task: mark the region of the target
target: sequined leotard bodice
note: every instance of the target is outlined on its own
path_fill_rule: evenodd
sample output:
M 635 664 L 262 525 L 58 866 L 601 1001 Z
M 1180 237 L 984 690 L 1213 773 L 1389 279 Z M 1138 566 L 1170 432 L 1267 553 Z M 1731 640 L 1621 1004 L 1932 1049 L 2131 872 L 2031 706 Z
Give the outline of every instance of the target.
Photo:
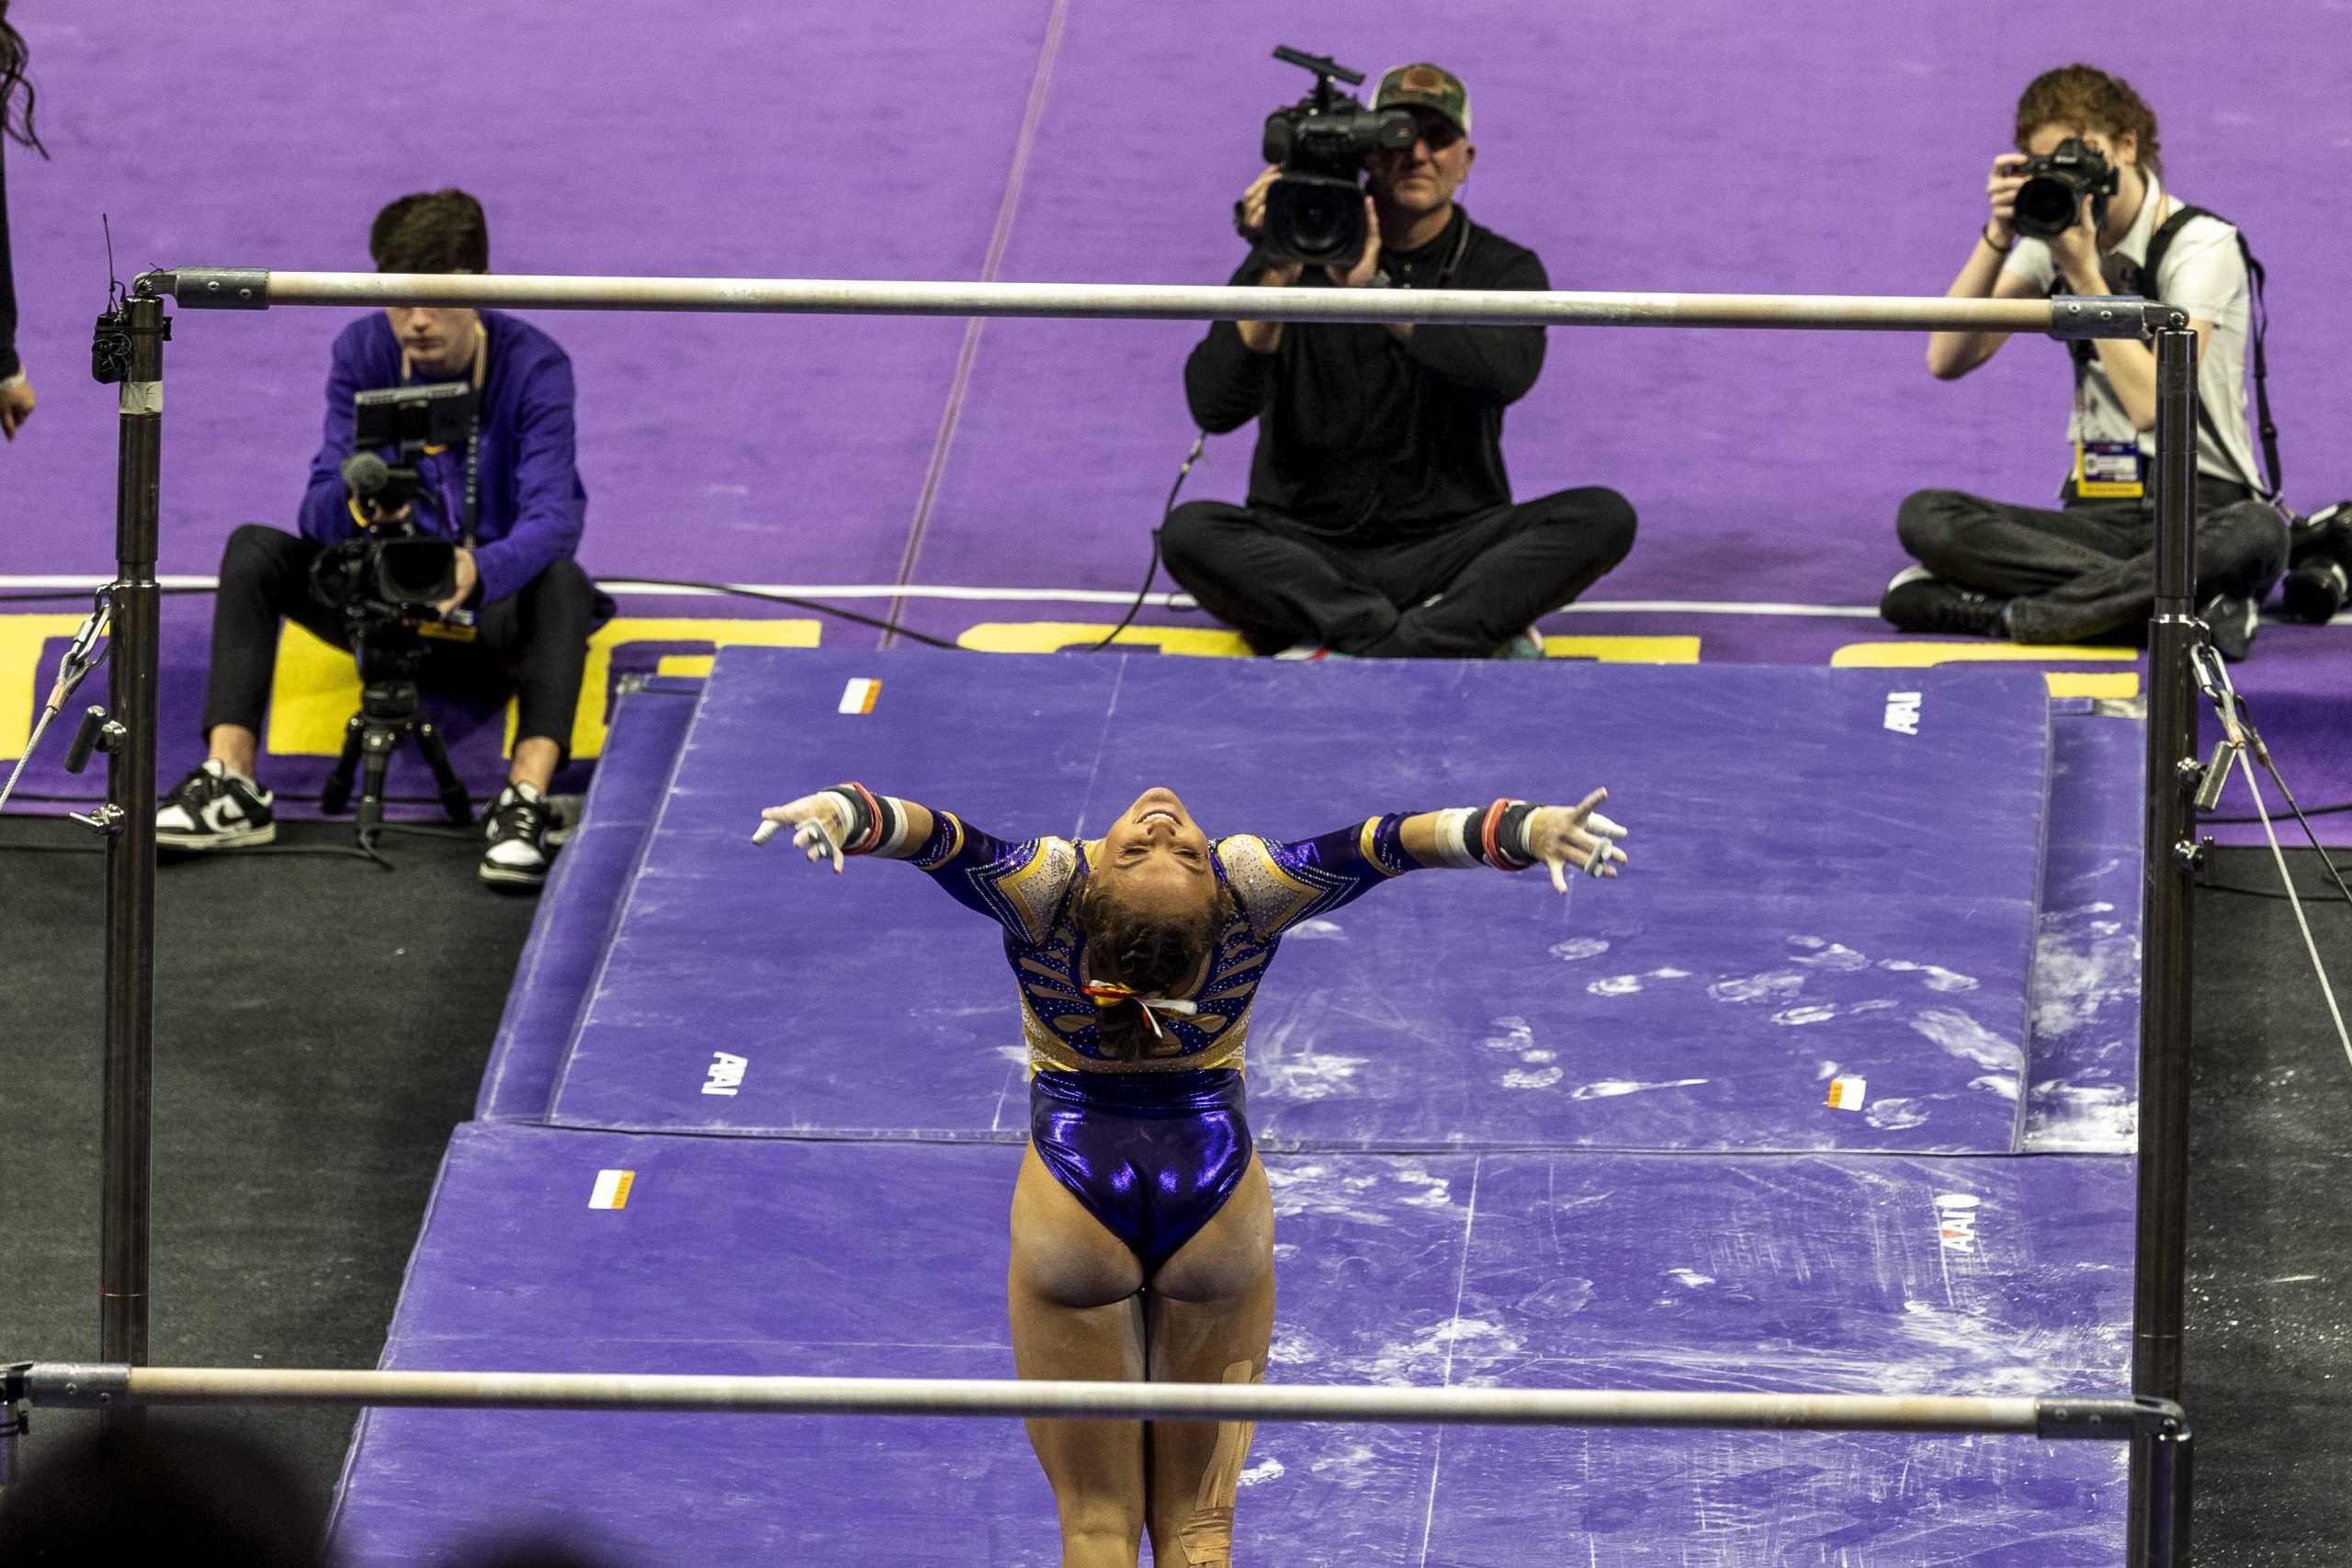
M 1012 844 L 969 828 L 951 813 L 933 809 L 933 832 L 912 861 L 962 904 L 995 919 L 1005 931 L 1005 953 L 1019 986 L 1023 1026 L 1032 1072 L 1133 1074 L 1242 1067 L 1253 997 L 1285 931 L 1347 904 L 1372 887 L 1419 865 L 1398 842 L 1403 814 L 1389 814 L 1305 840 L 1284 843 L 1240 834 L 1214 841 L 1209 858 L 1218 882 L 1232 895 L 1191 1015 L 1161 1017 L 1164 1038 L 1140 1060 L 1119 1061 L 1102 1055 L 1097 1045 L 1097 1007 L 1080 989 L 1085 973 L 1084 938 L 1070 916 L 1100 846 L 1049 836 Z

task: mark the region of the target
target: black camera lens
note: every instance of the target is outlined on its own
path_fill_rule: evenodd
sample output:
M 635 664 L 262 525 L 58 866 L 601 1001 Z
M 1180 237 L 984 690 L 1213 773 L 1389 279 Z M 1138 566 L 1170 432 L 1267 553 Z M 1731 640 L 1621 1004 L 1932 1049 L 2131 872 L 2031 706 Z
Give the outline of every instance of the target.
M 431 604 L 446 597 L 455 590 L 455 547 L 447 540 L 428 539 L 384 540 L 379 547 L 377 567 L 379 590 L 385 600 L 396 604 Z
M 2081 193 L 2079 186 L 2064 178 L 2046 175 L 2029 179 L 2018 191 L 2015 205 L 2015 226 L 2019 233 L 2045 241 L 2063 233 L 2075 223 Z
M 1265 253 L 1273 259 L 1306 265 L 1351 265 L 1361 252 L 1366 236 L 1363 188 L 1352 179 L 1307 175 L 1287 175 L 1274 182 L 1268 192 L 1264 237 Z
M 1302 194 L 1302 198 L 1291 205 L 1289 215 L 1294 246 L 1301 252 L 1318 257 L 1337 257 L 1361 217 L 1357 205 L 1337 192 L 1315 188 Z
M 2316 556 L 2299 564 L 2287 577 L 2282 587 L 2283 610 L 2290 618 L 2303 624 L 2324 624 L 2343 610 L 2348 594 L 2352 594 L 2352 576 L 2337 559 Z

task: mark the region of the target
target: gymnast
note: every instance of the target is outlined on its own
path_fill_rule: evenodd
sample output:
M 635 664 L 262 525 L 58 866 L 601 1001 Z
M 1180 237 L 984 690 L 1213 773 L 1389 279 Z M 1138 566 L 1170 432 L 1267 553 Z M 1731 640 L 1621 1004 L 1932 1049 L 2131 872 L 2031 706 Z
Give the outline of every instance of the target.
M 1253 995 L 1286 930 L 1340 908 L 1392 876 L 1423 867 L 1548 868 L 1555 888 L 1566 893 L 1566 869 L 1614 877 L 1624 829 L 1597 813 L 1601 789 L 1570 808 L 1502 799 L 1487 807 L 1381 816 L 1297 843 L 1239 835 L 1211 840 L 1169 789 L 1147 790 L 1097 840 L 1005 842 L 971 829 L 952 813 L 876 794 L 852 782 L 763 811 L 755 843 L 786 829 L 813 863 L 870 853 L 914 862 L 959 902 L 1002 925 L 1031 1066 L 1031 1137 L 1012 1197 L 1009 1317 L 1022 1378 L 1234 1382 L 1263 1380 L 1273 1311 L 1272 1197 L 1245 1119 L 1242 1063 Z M 1027 1430 L 1057 1499 L 1066 1568 L 1136 1564 L 1139 1537 L 1148 1531 L 1156 1562 L 1174 1568 L 1222 1568 L 1230 1562 L 1233 1506 L 1253 1424 L 1036 1419 Z

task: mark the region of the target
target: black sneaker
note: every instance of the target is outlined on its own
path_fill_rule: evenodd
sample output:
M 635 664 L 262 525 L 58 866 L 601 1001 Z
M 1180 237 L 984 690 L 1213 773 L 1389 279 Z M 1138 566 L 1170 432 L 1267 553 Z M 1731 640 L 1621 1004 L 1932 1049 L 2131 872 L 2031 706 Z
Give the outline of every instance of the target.
M 253 780 L 228 771 L 223 763 L 213 759 L 194 770 L 158 804 L 154 834 L 159 846 L 182 851 L 206 852 L 267 844 L 275 840 L 274 795 Z
M 1914 566 L 1894 576 L 1882 598 L 1880 613 L 1886 621 L 1899 630 L 1999 637 L 2008 635 L 2002 622 L 2007 603 L 1937 578 L 1925 568 Z
M 2243 661 L 2248 655 L 2260 621 L 2256 603 L 2247 598 L 2221 594 L 2208 601 L 2199 615 L 2208 626 L 2211 643 L 2223 659 L 2232 662 Z
M 544 796 L 531 784 L 511 783 L 501 792 L 484 823 L 488 845 L 477 869 L 481 881 L 495 886 L 536 890 L 543 885 L 549 862 L 547 840 L 549 812 Z

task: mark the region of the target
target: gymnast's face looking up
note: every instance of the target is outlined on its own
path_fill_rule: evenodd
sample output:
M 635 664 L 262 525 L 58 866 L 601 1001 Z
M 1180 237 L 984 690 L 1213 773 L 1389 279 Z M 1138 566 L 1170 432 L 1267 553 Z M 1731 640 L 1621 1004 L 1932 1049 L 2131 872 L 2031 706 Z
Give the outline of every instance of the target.
M 1176 915 L 1204 908 L 1216 898 L 1216 882 L 1209 859 L 1209 840 L 1172 791 L 1158 787 L 1146 791 L 1104 831 L 1102 857 L 1091 872 L 1130 908 Z

